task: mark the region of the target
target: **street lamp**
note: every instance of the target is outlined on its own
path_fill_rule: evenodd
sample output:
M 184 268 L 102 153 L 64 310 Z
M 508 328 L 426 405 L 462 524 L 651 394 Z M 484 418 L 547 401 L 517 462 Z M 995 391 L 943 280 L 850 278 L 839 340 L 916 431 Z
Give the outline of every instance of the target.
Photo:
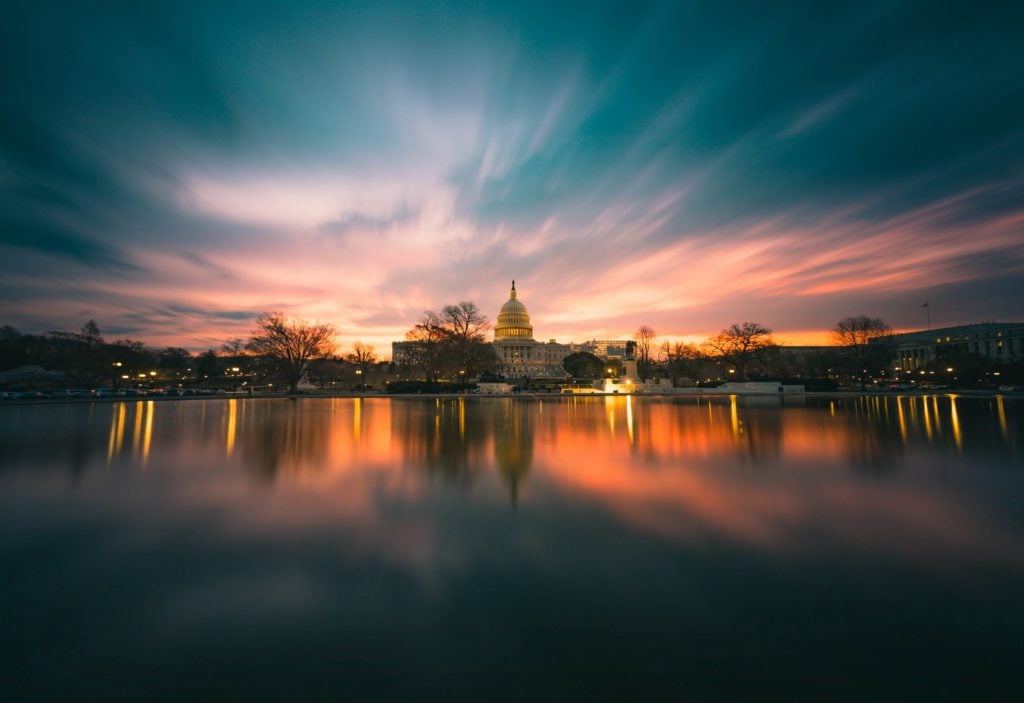
M 357 388 L 358 390 L 361 386 L 361 379 L 362 373 L 363 373 L 361 368 L 359 368 L 355 370 L 355 374 L 357 375 Z

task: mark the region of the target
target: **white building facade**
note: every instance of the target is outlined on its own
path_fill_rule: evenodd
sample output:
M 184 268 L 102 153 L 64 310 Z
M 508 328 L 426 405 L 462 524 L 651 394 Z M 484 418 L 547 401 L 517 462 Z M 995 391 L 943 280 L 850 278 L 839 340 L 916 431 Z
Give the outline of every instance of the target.
M 494 331 L 494 348 L 501 364 L 500 373 L 507 378 L 562 378 L 566 375 L 561 363 L 566 356 L 580 350 L 580 345 L 560 344 L 552 340 L 546 343 L 533 340 L 533 328 L 525 305 L 518 298 L 514 280 L 507 301 L 500 309 Z

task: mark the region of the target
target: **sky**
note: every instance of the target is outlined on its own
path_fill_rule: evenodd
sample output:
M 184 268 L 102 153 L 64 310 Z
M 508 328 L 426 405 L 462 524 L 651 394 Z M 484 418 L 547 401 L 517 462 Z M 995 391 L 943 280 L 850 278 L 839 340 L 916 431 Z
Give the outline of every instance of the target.
M 335 324 L 342 350 L 361 340 L 385 353 L 426 311 L 468 299 L 494 320 L 514 277 L 538 339 L 628 338 L 643 323 L 665 338 L 699 339 L 738 321 L 759 321 L 788 344 L 827 343 L 827 330 L 845 315 L 869 314 L 907 330 L 975 321 L 1024 321 L 1024 4 L 1004 2 L 538 2 L 181 2 L 14 3 L 0 25 L 0 322 L 27 332 L 74 330 L 94 318 L 105 337 L 201 350 L 247 334 L 263 310 Z

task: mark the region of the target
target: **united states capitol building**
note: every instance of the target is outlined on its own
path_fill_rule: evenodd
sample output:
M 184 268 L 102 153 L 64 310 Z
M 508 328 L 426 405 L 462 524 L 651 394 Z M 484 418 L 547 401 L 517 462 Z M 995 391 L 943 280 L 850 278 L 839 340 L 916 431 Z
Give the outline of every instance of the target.
M 541 342 L 534 339 L 534 332 L 526 306 L 520 300 L 513 280 L 508 300 L 503 304 L 498 314 L 494 332 L 493 346 L 501 364 L 500 373 L 508 378 L 561 378 L 566 375 L 561 362 L 568 355 L 578 352 L 588 352 L 602 358 L 619 357 L 624 356 L 628 340 L 593 340 L 582 343 L 559 343 L 554 340 Z
M 559 343 L 554 340 L 541 342 L 534 339 L 534 331 L 527 308 L 518 298 L 518 293 L 513 280 L 508 300 L 500 308 L 494 329 L 493 346 L 500 362 L 499 373 L 509 379 L 563 379 L 566 374 L 561 364 L 565 357 L 577 352 L 588 352 L 603 359 L 624 357 L 629 340 L 592 340 L 581 343 Z M 397 363 L 405 363 L 409 357 L 409 351 L 417 342 L 392 342 L 392 358 Z

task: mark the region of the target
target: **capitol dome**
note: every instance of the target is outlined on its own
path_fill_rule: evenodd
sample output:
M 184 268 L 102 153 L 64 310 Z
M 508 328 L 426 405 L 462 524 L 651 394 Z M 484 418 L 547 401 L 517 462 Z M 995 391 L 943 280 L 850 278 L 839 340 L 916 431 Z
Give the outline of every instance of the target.
M 495 340 L 514 338 L 527 339 L 533 339 L 533 329 L 525 305 L 517 300 L 517 294 L 513 280 L 509 299 L 501 308 L 497 318 L 497 323 L 495 327 Z

